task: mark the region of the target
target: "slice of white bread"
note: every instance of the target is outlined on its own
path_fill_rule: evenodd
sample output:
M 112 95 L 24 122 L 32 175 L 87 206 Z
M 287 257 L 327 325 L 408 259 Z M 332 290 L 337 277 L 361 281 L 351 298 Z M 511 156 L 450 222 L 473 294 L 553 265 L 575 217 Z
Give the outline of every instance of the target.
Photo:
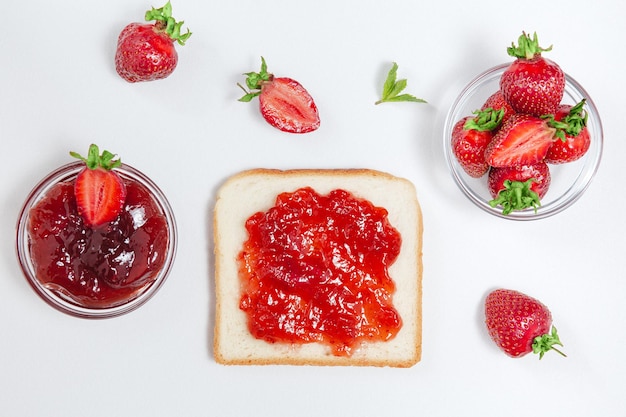
M 214 356 L 218 363 L 232 365 L 258 365 L 279 364 L 302 365 L 340 365 L 410 367 L 421 360 L 422 236 L 422 216 L 415 189 L 410 181 L 378 171 L 363 169 L 329 170 L 291 170 L 287 171 L 257 169 L 242 172 L 228 179 L 219 189 L 214 212 L 216 310 L 214 340 Z M 303 187 L 310 187 L 323 196 L 336 189 L 342 189 L 387 210 L 389 223 L 401 233 L 402 244 L 399 256 L 388 271 L 396 286 L 393 303 L 403 322 L 402 328 L 393 339 L 383 342 L 364 342 L 350 357 L 333 355 L 328 346 L 316 343 L 294 345 L 283 343 L 271 343 L 254 338 L 248 330 L 246 314 L 239 308 L 241 293 L 237 258 L 248 236 L 244 222 L 256 212 L 265 211 L 274 206 L 277 195 L 283 192 L 291 192 Z

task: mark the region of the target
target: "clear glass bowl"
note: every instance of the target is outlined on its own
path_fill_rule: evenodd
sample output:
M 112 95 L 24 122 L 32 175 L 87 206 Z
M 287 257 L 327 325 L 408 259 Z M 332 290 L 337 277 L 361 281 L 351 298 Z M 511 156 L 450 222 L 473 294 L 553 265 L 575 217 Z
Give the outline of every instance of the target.
M 568 164 L 550 165 L 551 185 L 536 211 L 532 208 L 503 215 L 501 207 L 490 207 L 489 202 L 492 198 L 488 189 L 486 175 L 480 178 L 473 178 L 467 175 L 454 156 L 451 144 L 451 135 L 455 122 L 466 116 L 471 116 L 474 111 L 480 109 L 489 96 L 499 90 L 500 77 L 510 63 L 506 63 L 492 68 L 477 76 L 464 88 L 451 107 L 445 121 L 443 139 L 445 158 L 453 178 L 459 188 L 476 206 L 493 215 L 510 220 L 533 220 L 545 218 L 556 214 L 569 207 L 580 198 L 591 182 L 598 168 L 601 159 L 603 144 L 603 132 L 600 117 L 594 103 L 582 86 L 567 74 L 564 95 L 562 103 L 575 105 L 585 97 L 586 101 L 585 109 L 588 113 L 588 128 L 591 139 L 590 148 L 582 158 Z
M 48 285 L 41 282 L 36 275 L 36 269 L 31 258 L 28 229 L 30 209 L 55 185 L 61 182 L 73 180 L 84 166 L 84 162 L 75 162 L 63 166 L 52 172 L 36 185 L 27 198 L 20 212 L 17 225 L 17 236 L 16 245 L 18 261 L 25 276 L 29 283 L 38 295 L 51 306 L 70 315 L 83 318 L 110 318 L 125 314 L 138 308 L 150 299 L 161 287 L 165 281 L 171 269 L 175 257 L 177 242 L 177 230 L 174 216 L 170 204 L 160 189 L 147 177 L 139 171 L 128 165 L 124 164 L 115 170 L 123 179 L 135 181 L 143 185 L 149 192 L 164 216 L 165 216 L 169 239 L 164 263 L 154 279 L 131 294 L 121 302 L 111 307 L 95 308 L 83 305 L 77 301 L 61 295 Z

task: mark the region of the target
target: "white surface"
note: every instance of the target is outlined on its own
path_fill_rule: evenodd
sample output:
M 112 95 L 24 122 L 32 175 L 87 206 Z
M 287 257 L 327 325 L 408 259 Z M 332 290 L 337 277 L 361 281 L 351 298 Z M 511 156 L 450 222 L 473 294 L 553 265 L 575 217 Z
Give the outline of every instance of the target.
M 626 61 L 618 46 L 626 37 L 622 2 L 532 1 L 523 7 L 500 2 L 330 1 L 173 1 L 174 15 L 195 32 L 185 47 L 179 48 L 180 65 L 169 79 L 146 84 L 127 85 L 113 70 L 116 36 L 127 22 L 140 21 L 151 2 L 58 0 L 55 4 L 35 0 L 5 3 L 0 74 L 0 135 L 3 145 L 0 280 L 0 409 L 5 416 L 221 416 L 492 415 L 506 411 L 506 415 L 618 416 L 625 411 L 626 361 L 623 351 L 626 341 L 626 269 L 624 261 L 623 162 L 626 146 L 622 127 Z M 369 167 L 406 177 L 416 184 L 424 215 L 423 361 L 411 369 L 256 367 L 222 367 L 212 359 L 213 296 L 210 216 L 216 187 L 234 172 L 253 167 L 284 168 L 317 167 Z M 550 56 L 591 93 L 603 119 L 606 148 L 599 172 L 586 194 L 571 208 L 551 219 L 521 223 L 498 219 L 473 206 L 456 187 L 445 167 L 440 138 L 446 111 L 461 87 L 482 70 L 507 60 L 505 49 L 524 30 L 538 32 L 543 45 L 555 44 Z M 69 160 L 68 150 L 84 152 L 92 141 L 121 155 L 123 160 L 148 174 L 167 193 L 178 219 L 180 245 L 172 275 L 156 297 L 136 312 L 113 320 L 87 321 L 57 313 L 36 296 L 21 275 L 14 253 L 14 226 L 21 203 L 40 177 Z M 490 342 L 482 323 L 482 301 L 489 289 L 508 286 L 538 297 L 551 308 L 568 357 L 509 359 Z M 312 93 L 321 112 L 322 128 L 303 137 L 282 133 L 264 124 L 254 104 L 239 103 L 241 73 L 259 69 L 261 54 L 267 59 L 270 71 L 298 79 Z M 407 91 L 427 100 L 429 104 L 399 103 L 374 106 L 392 60 L 399 63 L 399 76 L 410 80 Z

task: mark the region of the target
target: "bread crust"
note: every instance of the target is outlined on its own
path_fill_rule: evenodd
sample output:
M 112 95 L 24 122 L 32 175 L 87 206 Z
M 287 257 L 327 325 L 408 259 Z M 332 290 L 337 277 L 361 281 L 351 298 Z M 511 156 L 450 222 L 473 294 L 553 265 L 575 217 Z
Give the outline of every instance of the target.
M 411 367 L 421 360 L 422 316 L 422 216 L 414 186 L 410 181 L 384 172 L 368 169 L 305 169 L 281 170 L 260 168 L 241 172 L 231 177 L 219 188 L 213 216 L 216 300 L 214 338 L 214 354 L 216 362 L 227 365 L 314 365 Z M 239 309 L 240 290 L 237 257 L 247 236 L 244 224 L 246 219 L 258 211 L 265 211 L 274 205 L 276 197 L 280 192 L 289 192 L 308 185 L 323 195 L 335 189 L 343 189 L 389 211 L 389 221 L 402 235 L 402 247 L 397 260 L 388 270 L 396 285 L 394 304 L 403 319 L 403 326 L 394 339 L 384 342 L 364 343 L 349 357 L 333 356 L 326 345 L 315 343 L 296 345 L 277 343 L 273 344 L 254 338 L 248 331 L 246 314 Z

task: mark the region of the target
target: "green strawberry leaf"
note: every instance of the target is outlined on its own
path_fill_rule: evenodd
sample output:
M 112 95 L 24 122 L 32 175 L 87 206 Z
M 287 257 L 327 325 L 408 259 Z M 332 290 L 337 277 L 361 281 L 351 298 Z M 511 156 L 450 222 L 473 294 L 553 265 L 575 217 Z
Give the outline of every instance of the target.
M 576 137 L 587 126 L 588 118 L 588 113 L 583 108 L 586 102 L 585 97 L 581 101 L 571 108 L 569 114 L 560 121 L 556 121 L 554 115 L 550 114 L 542 116 L 540 117 L 547 121 L 548 125 L 556 129 L 555 136 L 565 142 L 566 140 L 566 134 L 572 137 Z
M 503 184 L 504 185 L 504 189 L 500 191 L 495 199 L 489 201 L 489 205 L 494 208 L 499 205 L 503 207 L 502 215 L 508 215 L 513 211 L 517 211 L 532 207 L 537 213 L 537 208 L 541 205 L 539 197 L 537 193 L 531 190 L 531 185 L 536 179 L 532 178 L 524 182 L 518 181 L 505 180 Z
M 106 150 L 104 150 L 101 155 L 97 145 L 91 144 L 86 158 L 74 151 L 70 151 L 71 156 L 84 162 L 89 169 L 103 168 L 107 170 L 111 170 L 122 165 L 122 164 L 120 159 L 114 159 L 118 156 Z
M 493 131 L 501 125 L 504 115 L 504 109 L 495 110 L 492 108 L 487 108 L 483 110 L 477 110 L 473 112 L 476 116 L 467 120 L 463 127 L 466 130 L 489 131 Z
M 558 349 L 553 346 L 556 345 L 563 346 L 557 333 L 556 327 L 552 326 L 551 333 L 538 336 L 533 340 L 532 347 L 533 353 L 538 354 L 540 360 L 548 350 L 553 350 L 566 358 L 566 355 Z
M 145 21 L 158 21 L 155 25 L 158 29 L 166 33 L 172 40 L 177 41 L 178 44 L 183 45 L 188 40 L 192 33 L 188 29 L 186 33 L 181 34 L 181 28 L 185 21 L 177 22 L 172 16 L 172 7 L 169 0 L 163 7 L 157 9 L 153 7 L 145 13 Z
M 547 48 L 542 48 L 539 44 L 538 38 L 536 32 L 534 33 L 532 39 L 527 33 L 523 32 L 518 39 L 518 43 L 517 47 L 513 42 L 507 49 L 507 54 L 515 58 L 529 60 L 539 55 L 543 52 L 547 52 L 552 50 L 552 45 Z
M 407 87 L 407 80 L 403 79 L 397 80 L 397 75 L 398 65 L 394 61 L 392 67 L 389 71 L 382 90 L 382 98 L 374 103 L 377 105 L 384 102 L 411 102 L 426 103 L 426 101 L 409 94 L 399 94 Z
M 245 92 L 245 95 L 238 100 L 242 102 L 250 102 L 254 98 L 261 94 L 261 88 L 264 83 L 272 80 L 274 74 L 268 73 L 267 69 L 267 65 L 264 57 L 261 57 L 261 67 L 259 72 L 253 72 L 243 73 L 246 77 L 246 83 L 247 89 L 239 83 L 236 84 Z

